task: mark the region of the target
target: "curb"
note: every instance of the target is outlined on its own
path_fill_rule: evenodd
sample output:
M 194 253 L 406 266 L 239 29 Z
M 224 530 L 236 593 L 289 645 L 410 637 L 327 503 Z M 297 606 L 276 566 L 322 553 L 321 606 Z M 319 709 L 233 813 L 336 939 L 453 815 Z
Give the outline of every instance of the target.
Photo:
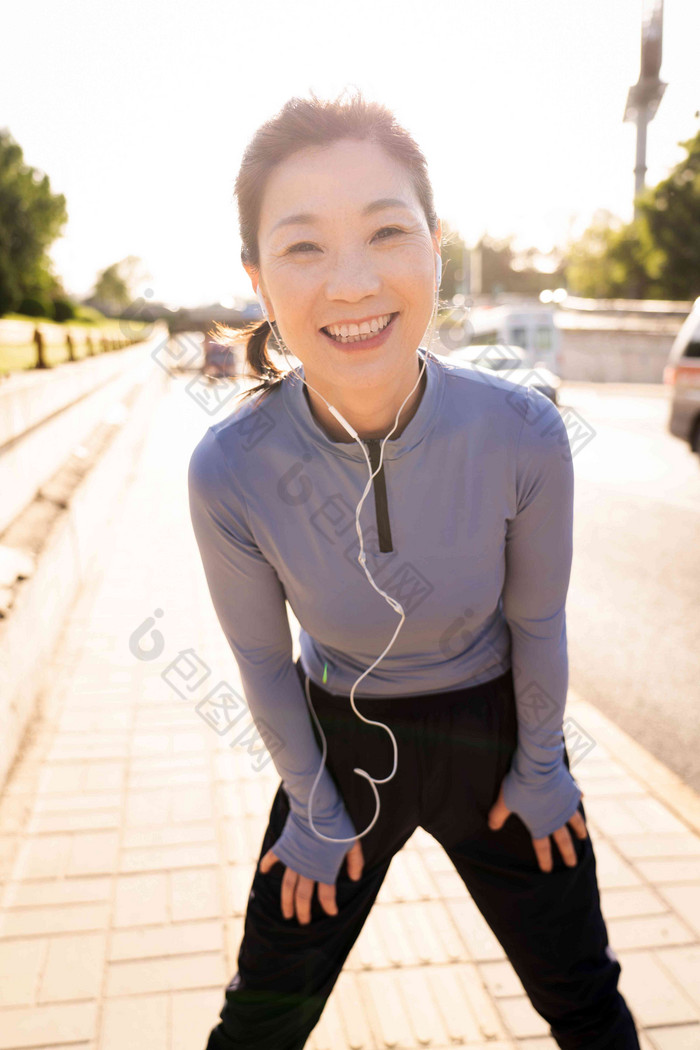
M 609 719 L 597 708 L 570 689 L 565 710 L 574 717 L 578 717 L 590 732 L 599 740 L 614 759 L 620 763 L 631 776 L 645 786 L 649 794 L 663 804 L 694 833 L 700 835 L 700 796 L 665 765 Z

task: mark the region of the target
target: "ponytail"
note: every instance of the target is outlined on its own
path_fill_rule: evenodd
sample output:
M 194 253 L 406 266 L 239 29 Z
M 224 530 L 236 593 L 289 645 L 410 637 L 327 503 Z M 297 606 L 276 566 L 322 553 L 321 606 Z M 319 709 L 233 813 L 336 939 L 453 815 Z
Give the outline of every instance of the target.
M 262 380 L 257 385 L 245 391 L 241 398 L 243 400 L 263 390 L 263 397 L 280 383 L 287 373 L 278 369 L 269 359 L 267 343 L 271 330 L 268 322 L 264 320 L 260 322 L 256 320 L 240 330 L 215 322 L 214 329 L 206 333 L 220 345 L 232 347 L 242 342 L 246 342 L 246 361 L 247 367 L 242 374 L 243 378 L 252 378 Z

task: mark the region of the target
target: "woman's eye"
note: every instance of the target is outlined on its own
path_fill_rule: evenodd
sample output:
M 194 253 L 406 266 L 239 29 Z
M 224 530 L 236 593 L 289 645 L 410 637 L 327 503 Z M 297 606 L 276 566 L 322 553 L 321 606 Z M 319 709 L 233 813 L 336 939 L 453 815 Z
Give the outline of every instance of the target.
M 287 249 L 287 253 L 307 253 L 305 249 L 317 250 L 317 246 L 309 242 L 298 242 Z M 388 234 L 390 235 L 403 233 L 404 231 L 397 227 L 388 226 L 377 231 L 374 236 L 384 240 L 384 237 L 380 237 L 380 234 Z
M 387 232 L 391 233 L 402 233 L 403 231 L 396 227 L 392 227 L 388 226 L 390 227 L 385 227 L 379 230 L 375 236 L 379 236 L 379 234 Z
M 303 248 L 313 248 L 317 247 L 309 242 L 300 242 L 289 247 L 288 252 L 296 252 Z

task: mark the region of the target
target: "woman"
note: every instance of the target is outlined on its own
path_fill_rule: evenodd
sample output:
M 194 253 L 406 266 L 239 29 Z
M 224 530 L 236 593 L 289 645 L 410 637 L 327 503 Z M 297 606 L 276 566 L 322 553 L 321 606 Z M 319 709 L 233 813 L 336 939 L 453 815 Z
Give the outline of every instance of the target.
M 423 153 L 387 109 L 356 96 L 348 102 L 293 99 L 255 134 L 245 153 L 236 184 L 244 267 L 268 319 L 244 332 L 250 371 L 262 380 L 227 418 L 209 428 L 191 455 L 189 477 L 191 517 L 215 610 L 239 667 L 249 709 L 280 775 L 249 898 L 238 964 L 207 1049 L 297 1050 L 305 1045 L 381 887 L 392 857 L 420 825 L 442 844 L 561 1048 L 639 1050 L 634 1022 L 617 986 L 621 968 L 608 943 L 580 789 L 571 776 L 561 727 L 568 683 L 565 610 L 572 551 L 573 472 L 566 430 L 553 403 L 534 390 L 456 366 L 421 345 L 438 303 L 440 231 Z M 301 659 L 294 664 L 285 599 L 299 620 Z M 287 355 L 290 368 L 277 370 L 267 350 Z

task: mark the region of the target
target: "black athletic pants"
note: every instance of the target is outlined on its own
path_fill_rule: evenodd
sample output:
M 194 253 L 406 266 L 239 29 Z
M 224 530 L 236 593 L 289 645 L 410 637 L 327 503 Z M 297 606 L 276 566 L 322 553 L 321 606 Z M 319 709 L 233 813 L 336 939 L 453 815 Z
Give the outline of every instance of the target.
M 219 1022 L 211 1031 L 206 1050 L 301 1050 L 319 1018 L 345 961 L 370 912 L 393 857 L 420 825 L 443 846 L 473 899 L 512 963 L 535 1010 L 547 1021 L 558 1047 L 570 1050 L 640 1050 L 633 1018 L 617 986 L 621 968 L 613 952 L 607 952 L 608 936 L 600 908 L 595 856 L 590 837 L 580 839 L 569 829 L 579 862 L 570 869 L 551 838 L 553 871 L 540 870 L 530 834 L 518 816 L 512 813 L 500 830 L 492 832 L 486 821 L 517 744 L 517 720 L 512 670 L 490 681 L 457 691 L 354 701 L 362 714 L 388 724 L 396 737 L 398 752 L 397 772 L 388 783 L 377 785 L 382 809 L 374 826 L 362 839 L 364 870 L 358 883 L 349 878 L 345 859 L 336 881 L 337 917 L 325 914 L 314 891 L 309 924 L 281 916 L 281 882 L 285 867 L 280 861 L 264 875 L 255 869 L 236 972 L 227 988 Z M 376 808 L 371 783 L 352 771 L 356 765 L 377 779 L 390 775 L 394 752 L 387 730 L 361 722 L 346 696 L 331 695 L 310 681 L 311 700 L 327 740 L 327 762 L 357 831 L 368 827 Z M 280 782 L 260 851 L 259 861 L 280 836 L 290 805 Z M 323 744 L 309 715 L 320 748 Z M 296 664 L 303 685 L 303 670 Z

